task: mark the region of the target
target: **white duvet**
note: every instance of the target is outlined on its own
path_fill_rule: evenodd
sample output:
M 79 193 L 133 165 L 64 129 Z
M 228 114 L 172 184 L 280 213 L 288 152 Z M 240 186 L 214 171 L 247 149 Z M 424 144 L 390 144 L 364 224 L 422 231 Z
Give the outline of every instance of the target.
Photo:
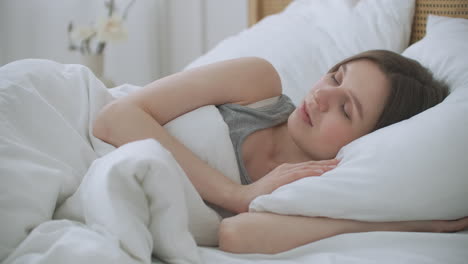
M 152 263 L 152 254 L 167 263 L 419 263 L 468 263 L 468 234 L 440 234 L 380 232 L 341 235 L 310 244 L 278 255 L 236 255 L 224 253 L 214 248 L 196 246 L 215 244 L 217 228 L 220 219 L 216 212 L 206 206 L 170 153 L 154 140 L 137 141 L 115 149 L 92 136 L 91 124 L 99 110 L 114 98 L 86 68 L 78 65 L 65 65 L 43 60 L 25 60 L 8 65 L 0 69 L 0 178 L 0 260 L 11 263 Z M 166 128 L 179 138 L 193 150 L 232 179 L 239 180 L 234 154 L 225 125 L 215 107 L 206 107 L 172 122 Z M 115 96 L 126 94 L 126 86 L 112 92 Z M 202 121 L 192 122 L 195 114 Z M 209 144 L 211 152 L 202 151 Z M 215 145 L 212 140 L 217 137 Z
M 1 106 L 2 192 L 1 209 L 1 259 L 7 257 L 6 264 L 18 261 L 53 263 L 62 263 L 65 258 L 67 263 L 80 263 L 96 254 L 95 263 L 125 263 L 131 260 L 136 263 L 150 263 L 152 253 L 171 263 L 200 262 L 196 245 L 216 245 L 220 218 L 215 211 L 206 206 L 182 170 L 169 152 L 154 140 L 132 142 L 116 149 L 94 137 L 91 132 L 92 122 L 100 108 L 115 99 L 87 68 L 79 65 L 65 65 L 43 60 L 23 60 L 3 67 L 0 73 L 2 102 Z M 168 130 L 185 142 L 196 152 L 220 152 L 232 155 L 230 159 L 222 160 L 217 154 L 209 162 L 227 175 L 238 177 L 237 167 L 226 124 L 215 107 L 211 106 L 198 109 L 166 125 Z M 118 96 L 125 92 L 132 86 L 124 86 L 114 92 Z M 203 127 L 210 128 L 210 133 L 199 133 Z M 217 133 L 216 141 L 211 133 Z M 200 122 L 188 122 L 195 119 Z

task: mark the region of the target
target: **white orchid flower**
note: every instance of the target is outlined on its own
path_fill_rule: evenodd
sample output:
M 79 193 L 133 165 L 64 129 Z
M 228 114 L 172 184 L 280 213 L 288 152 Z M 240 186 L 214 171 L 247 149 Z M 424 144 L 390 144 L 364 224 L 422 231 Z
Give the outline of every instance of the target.
M 127 39 L 127 32 L 123 25 L 123 20 L 120 16 L 112 15 L 114 16 L 102 18 L 98 21 L 97 26 L 97 40 L 100 42 L 112 42 L 119 41 Z

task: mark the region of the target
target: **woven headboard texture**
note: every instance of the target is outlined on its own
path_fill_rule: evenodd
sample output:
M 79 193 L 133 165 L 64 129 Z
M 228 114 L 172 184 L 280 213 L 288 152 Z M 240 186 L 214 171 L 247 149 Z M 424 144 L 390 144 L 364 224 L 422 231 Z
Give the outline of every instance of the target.
M 412 32 L 410 40 L 410 45 L 424 37 L 426 24 L 428 15 L 431 14 L 442 16 L 466 18 L 468 19 L 468 0 L 416 0 L 415 14 L 412 25 Z M 283 10 L 292 0 L 249 0 L 249 25 L 253 25 L 266 16 L 277 13 Z
M 428 15 L 431 14 L 442 16 L 468 18 L 468 0 L 417 0 L 416 3 L 415 15 L 413 21 L 411 38 L 410 42 L 413 43 L 419 40 L 424 37 L 425 33 L 425 29 Z

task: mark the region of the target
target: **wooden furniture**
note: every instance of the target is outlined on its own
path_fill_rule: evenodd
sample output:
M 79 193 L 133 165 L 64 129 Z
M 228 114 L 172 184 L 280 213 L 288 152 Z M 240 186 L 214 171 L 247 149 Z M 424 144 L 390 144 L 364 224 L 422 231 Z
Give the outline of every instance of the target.
M 468 19 L 468 0 L 416 0 L 415 13 L 412 25 L 412 32 L 410 40 L 410 45 L 424 37 L 426 24 L 428 15 L 431 14 L 442 16 L 466 18 Z M 256 23 L 266 16 L 280 12 L 292 1 L 290 0 L 249 0 L 249 24 L 250 26 Z

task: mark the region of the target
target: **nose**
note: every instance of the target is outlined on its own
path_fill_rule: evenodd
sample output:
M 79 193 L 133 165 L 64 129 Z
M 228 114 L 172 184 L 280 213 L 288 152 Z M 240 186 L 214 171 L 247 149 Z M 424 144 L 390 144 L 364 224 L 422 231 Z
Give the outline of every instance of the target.
M 326 112 L 329 110 L 330 106 L 335 104 L 336 103 L 343 97 L 343 93 L 342 89 L 335 87 L 332 87 L 328 88 L 321 88 L 317 89 L 313 92 L 313 96 L 315 101 L 317 105 L 317 109 L 321 112 Z

